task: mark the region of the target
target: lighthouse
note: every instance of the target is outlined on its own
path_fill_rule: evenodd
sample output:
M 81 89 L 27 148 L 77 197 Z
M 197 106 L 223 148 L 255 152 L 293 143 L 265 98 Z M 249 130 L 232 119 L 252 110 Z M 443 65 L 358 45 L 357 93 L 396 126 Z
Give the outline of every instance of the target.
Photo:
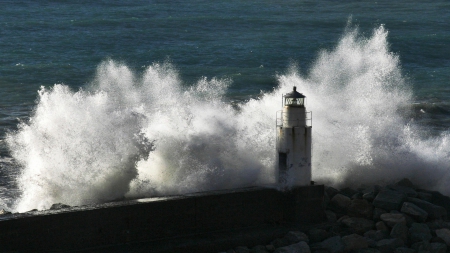
M 277 131 L 278 175 L 278 184 L 283 188 L 290 188 L 296 186 L 306 186 L 311 184 L 311 143 L 312 121 L 311 112 L 307 112 L 305 106 L 305 101 L 306 97 L 301 93 L 297 92 L 295 85 L 293 91 L 284 95 L 282 101 L 283 110 L 277 112 L 277 123 L 276 121 Z

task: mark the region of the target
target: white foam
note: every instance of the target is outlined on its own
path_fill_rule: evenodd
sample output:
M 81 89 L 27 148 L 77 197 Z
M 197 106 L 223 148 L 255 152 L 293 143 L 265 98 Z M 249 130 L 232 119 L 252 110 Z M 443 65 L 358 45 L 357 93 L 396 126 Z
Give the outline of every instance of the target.
M 425 139 L 420 129 L 402 115 L 399 110 L 411 104 L 412 93 L 402 75 L 398 56 L 389 51 L 386 31 L 382 26 L 374 30 L 370 38 L 361 37 L 356 29 L 348 29 L 334 50 L 322 52 L 307 75 L 302 77 L 294 67 L 287 74 L 278 76 L 279 86 L 274 91 L 241 104 L 238 111 L 223 100 L 230 80 L 202 79 L 189 88 L 183 86 L 172 65 L 155 63 L 139 76 L 124 65 L 110 60 L 98 66 L 97 76 L 88 89 L 74 92 L 61 83 L 49 89 L 43 87 L 39 92 L 39 101 L 30 122 L 22 123 L 17 132 L 8 135 L 7 140 L 13 156 L 23 168 L 18 180 L 22 195 L 17 201 L 15 208 L 19 211 L 26 211 L 34 208 L 45 209 L 56 203 L 75 205 L 102 202 L 125 197 L 132 198 L 168 195 L 262 184 L 274 182 L 275 140 L 275 112 L 279 110 L 282 93 L 290 92 L 294 85 L 307 96 L 307 109 L 313 111 L 313 180 L 338 186 L 385 182 L 408 177 L 422 185 L 450 193 L 446 186 L 449 174 L 448 134 L 444 134 L 439 138 Z

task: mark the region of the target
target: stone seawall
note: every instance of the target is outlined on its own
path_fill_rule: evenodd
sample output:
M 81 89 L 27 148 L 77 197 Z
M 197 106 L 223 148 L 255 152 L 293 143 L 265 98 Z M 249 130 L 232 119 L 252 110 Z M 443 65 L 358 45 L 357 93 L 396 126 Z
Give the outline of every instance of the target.
M 291 230 L 265 244 L 244 244 L 240 243 L 220 251 L 228 253 L 443 253 L 450 252 L 450 198 L 438 192 L 418 188 L 406 178 L 394 184 L 382 186 L 374 186 L 356 189 L 346 188 L 338 190 L 332 187 L 325 187 L 325 202 L 327 222 L 308 227 L 292 227 Z
M 314 185 L 305 187 L 299 187 L 287 192 L 281 192 L 274 189 L 253 187 L 249 188 L 201 193 L 179 196 L 143 199 L 130 201 L 116 202 L 92 206 L 74 207 L 52 210 L 2 215 L 0 219 L 0 252 L 17 251 L 61 251 L 108 248 L 121 247 L 136 244 L 153 244 L 155 251 L 160 248 L 162 252 L 177 252 L 172 243 L 176 240 L 180 248 L 194 250 L 198 252 L 209 252 L 224 246 L 225 240 L 220 235 L 234 232 L 239 233 L 253 228 L 273 231 L 284 224 L 301 224 L 316 223 L 325 220 L 325 213 L 322 207 L 324 192 L 324 185 Z M 206 234 L 210 239 L 212 234 L 216 234 L 217 248 L 211 242 L 209 247 L 203 251 L 201 244 L 186 244 L 183 240 L 195 242 L 195 238 L 204 238 Z M 261 241 L 265 237 L 260 235 Z

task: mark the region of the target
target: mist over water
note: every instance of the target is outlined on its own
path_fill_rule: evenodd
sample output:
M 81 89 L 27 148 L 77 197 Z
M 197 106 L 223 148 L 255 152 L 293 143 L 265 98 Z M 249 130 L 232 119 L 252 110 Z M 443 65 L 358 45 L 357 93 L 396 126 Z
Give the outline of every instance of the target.
M 77 205 L 110 201 L 116 199 L 166 195 L 273 183 L 275 179 L 275 112 L 281 109 L 281 95 L 291 91 L 293 86 L 307 96 L 307 110 L 313 111 L 313 180 L 338 187 L 391 182 L 406 177 L 426 188 L 439 190 L 446 194 L 450 193 L 446 186 L 450 172 L 448 133 L 443 133 L 440 137 L 428 138 L 425 130 L 416 124 L 407 112 L 412 103 L 412 91 L 402 72 L 399 57 L 391 52 L 387 40 L 388 32 L 381 25 L 368 37 L 361 36 L 356 28 L 348 28 L 334 49 L 321 52 L 310 70 L 303 74 L 293 66 L 287 73 L 278 76 L 279 85 L 272 92 L 261 94 L 260 98 L 241 103 L 238 110 L 225 100 L 226 90 L 233 80 L 204 78 L 187 88 L 180 79 L 176 69 L 169 63 L 154 63 L 142 73 L 137 73 L 121 63 L 109 59 L 98 67 L 97 74 L 89 87 L 76 91 L 62 84 L 40 89 L 37 105 L 29 121 L 20 124 L 18 131 L 8 135 L 7 140 L 12 156 L 20 164 L 21 172 L 17 179 L 21 194 L 12 209 L 22 212 L 35 208 L 46 209 L 54 203 Z

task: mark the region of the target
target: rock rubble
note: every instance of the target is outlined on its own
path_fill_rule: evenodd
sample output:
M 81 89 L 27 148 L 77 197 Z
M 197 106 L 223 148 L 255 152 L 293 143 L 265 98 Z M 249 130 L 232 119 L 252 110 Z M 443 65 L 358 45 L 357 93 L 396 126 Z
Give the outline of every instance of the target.
M 347 188 L 340 190 L 330 187 L 325 188 L 324 205 L 328 221 L 322 224 L 318 224 L 303 231 L 291 231 L 281 238 L 277 238 L 266 245 L 258 245 L 253 247 L 241 246 L 225 251 L 227 253 L 360 253 L 441 253 L 450 252 L 450 223 L 447 219 L 450 208 L 450 198 L 436 192 L 416 188 L 408 179 L 404 179 L 394 184 L 382 187 L 374 186 L 364 189 L 355 189 Z

